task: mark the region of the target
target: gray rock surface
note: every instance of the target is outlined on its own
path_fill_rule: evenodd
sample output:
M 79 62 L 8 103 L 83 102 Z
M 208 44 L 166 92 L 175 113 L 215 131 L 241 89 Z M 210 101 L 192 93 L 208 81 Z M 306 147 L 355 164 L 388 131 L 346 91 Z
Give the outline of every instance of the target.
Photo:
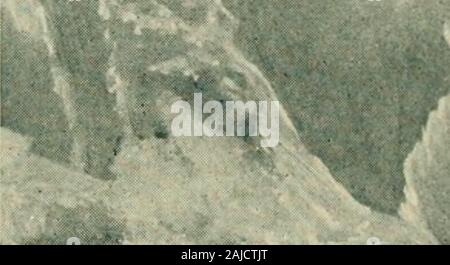
M 377 2 L 355 1 L 244 1 L 240 0 L 130 1 L 120 0 L 100 1 L 4 0 L 1 6 L 1 83 L 0 244 L 64 244 L 69 237 L 80 237 L 82 244 L 214 243 L 259 244 L 365 244 L 368 238 L 377 237 L 384 243 L 398 244 L 449 243 L 450 117 L 450 61 L 449 4 L 444 1 L 401 0 Z M 202 92 L 206 100 L 280 100 L 280 146 L 263 150 L 249 137 L 208 138 L 204 137 L 172 137 L 170 105 L 178 99 L 191 100 L 194 92 Z

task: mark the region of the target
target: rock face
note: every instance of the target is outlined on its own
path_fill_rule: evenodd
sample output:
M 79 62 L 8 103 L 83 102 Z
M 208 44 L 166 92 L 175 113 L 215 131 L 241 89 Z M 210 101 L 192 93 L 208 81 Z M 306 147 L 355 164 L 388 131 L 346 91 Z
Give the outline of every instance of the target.
M 450 202 L 450 198 L 448 194 L 448 190 L 450 186 L 450 178 L 448 172 L 450 165 L 449 153 L 450 139 L 449 135 L 450 131 L 450 97 L 448 96 L 440 100 L 438 110 L 431 114 L 422 141 L 416 145 L 413 151 L 408 157 L 405 163 L 405 173 L 413 194 L 411 194 L 416 205 L 420 205 L 422 216 L 427 222 L 430 228 L 442 244 L 450 244 L 450 236 L 449 232 L 450 222 L 450 211 L 447 206 Z M 413 190 L 417 191 L 415 195 Z
M 357 200 L 379 211 L 394 213 L 404 198 L 402 191 L 404 185 L 403 162 L 420 139 L 430 111 L 436 109 L 438 100 L 450 92 L 448 83 L 450 50 L 442 36 L 442 26 L 450 16 L 449 3 L 432 1 L 392 1 L 376 4 L 366 1 L 342 1 L 337 4 L 327 1 L 263 1 L 229 1 L 229 9 L 241 20 L 241 29 L 237 35 L 237 41 L 251 61 L 255 62 L 277 89 L 277 94 L 290 114 L 302 140 L 309 151 L 320 158 L 330 170 L 334 177 L 348 189 Z
M 64 244 L 69 237 L 79 237 L 83 244 L 214 243 L 286 244 L 337 243 L 365 244 L 369 237 L 379 237 L 383 243 L 448 243 L 450 227 L 448 210 L 450 126 L 449 69 L 448 27 L 444 23 L 450 7 L 441 3 L 421 5 L 415 1 L 394 1 L 382 7 L 353 1 L 340 5 L 316 1 L 239 1 L 235 0 L 149 1 L 102 0 L 96 1 L 6 0 L 2 7 L 2 35 L 1 88 L 0 243 Z M 172 137 L 170 105 L 180 99 L 191 101 L 195 92 L 202 92 L 205 100 L 280 100 L 280 146 L 262 149 L 252 137 Z M 426 22 L 415 21 L 416 17 L 431 18 Z M 370 26 L 360 28 L 361 21 Z

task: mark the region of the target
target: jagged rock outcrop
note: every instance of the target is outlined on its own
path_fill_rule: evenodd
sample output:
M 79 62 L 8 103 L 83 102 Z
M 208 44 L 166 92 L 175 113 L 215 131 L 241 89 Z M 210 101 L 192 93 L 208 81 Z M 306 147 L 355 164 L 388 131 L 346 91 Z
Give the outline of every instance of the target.
M 448 97 L 441 100 L 437 111 L 432 113 L 422 142 L 418 144 L 406 162 L 407 200 L 402 206 L 399 215 L 379 213 L 357 201 L 332 175 L 326 165 L 305 146 L 296 123 L 292 122 L 293 110 L 282 104 L 280 146 L 264 149 L 245 137 L 209 138 L 205 137 L 175 138 L 170 135 L 170 104 L 179 99 L 191 100 L 193 92 L 203 92 L 206 99 L 229 100 L 278 100 L 282 93 L 235 42 L 239 21 L 221 1 L 62 1 L 6 0 L 2 12 L 6 15 L 2 27 L 12 38 L 2 42 L 2 51 L 8 60 L 2 62 L 1 182 L 0 189 L 2 199 L 0 217 L 0 243 L 65 243 L 68 237 L 77 236 L 86 244 L 101 243 L 273 243 L 339 243 L 364 244 L 369 237 L 379 237 L 383 243 L 402 243 L 406 244 L 447 242 L 448 214 L 444 210 L 447 197 L 433 194 L 447 191 L 448 133 Z M 436 171 L 431 180 L 425 168 L 432 168 Z

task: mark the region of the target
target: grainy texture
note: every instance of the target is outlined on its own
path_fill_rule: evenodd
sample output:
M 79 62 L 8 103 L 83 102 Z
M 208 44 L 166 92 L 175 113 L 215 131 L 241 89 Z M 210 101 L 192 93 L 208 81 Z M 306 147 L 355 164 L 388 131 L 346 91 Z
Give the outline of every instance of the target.
M 325 0 L 108 0 L 4 0 L 1 4 L 1 81 L 0 244 L 64 244 L 69 237 L 77 237 L 85 244 L 199 243 L 280 244 L 365 244 L 368 238 L 375 237 L 392 244 L 450 243 L 450 214 L 448 210 L 450 189 L 450 1 L 400 0 L 389 1 Z M 171 104 L 180 99 L 191 101 L 195 92 L 202 92 L 205 100 L 280 100 L 280 146 L 263 149 L 250 137 L 173 137 L 171 130 Z

